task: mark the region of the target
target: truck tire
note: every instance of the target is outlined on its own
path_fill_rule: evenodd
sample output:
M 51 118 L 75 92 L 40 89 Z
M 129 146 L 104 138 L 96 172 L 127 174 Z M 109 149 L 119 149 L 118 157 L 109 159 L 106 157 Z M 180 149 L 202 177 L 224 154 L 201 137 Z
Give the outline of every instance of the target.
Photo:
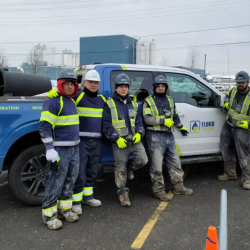
M 9 185 L 12 192 L 18 200 L 26 204 L 31 205 L 42 205 L 42 200 L 44 196 L 45 184 L 45 175 L 46 171 L 45 167 L 47 162 L 45 154 L 45 148 L 43 144 L 34 146 L 33 146 L 25 150 L 20 154 L 18 156 L 13 163 L 10 169 L 9 176 Z

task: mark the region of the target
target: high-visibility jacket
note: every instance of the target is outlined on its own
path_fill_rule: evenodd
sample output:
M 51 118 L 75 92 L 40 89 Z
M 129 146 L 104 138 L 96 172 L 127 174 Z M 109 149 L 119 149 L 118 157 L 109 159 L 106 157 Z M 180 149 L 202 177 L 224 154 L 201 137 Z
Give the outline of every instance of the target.
M 138 112 L 138 105 L 129 95 L 126 100 L 123 100 L 114 92 L 111 98 L 108 99 L 106 105 L 104 106 L 103 125 L 103 130 L 106 136 L 110 141 L 115 142 L 121 137 L 126 137 L 127 140 L 131 140 L 135 133 L 139 133 L 143 136 L 145 132 L 142 121 L 142 118 L 140 112 Z
M 168 118 L 175 122 L 175 123 L 177 127 L 181 127 L 182 125 L 176 110 L 174 101 L 172 97 L 168 96 L 165 97 L 167 98 L 160 98 L 165 102 L 166 110 L 163 110 L 161 106 L 158 102 L 156 96 L 150 96 L 145 99 L 145 105 L 143 105 L 143 112 L 144 120 L 147 125 L 147 130 L 158 131 L 168 131 L 172 130 L 167 127 L 163 125 L 166 118 Z M 154 119 L 154 125 L 150 125 L 147 121 L 147 116 L 152 116 Z M 167 113 L 167 110 L 169 114 L 165 114 Z
M 57 96 L 59 97 L 52 98 L 46 101 L 44 104 L 40 119 L 39 133 L 40 133 L 42 140 L 46 146 L 74 146 L 80 143 L 79 136 L 79 117 L 76 109 L 74 99 L 63 96 Z
M 111 113 L 112 120 L 112 124 L 114 128 L 118 133 L 121 136 L 127 136 L 129 132 L 124 118 L 121 117 L 125 117 L 124 116 L 117 112 L 117 109 L 115 101 L 113 98 L 109 98 L 107 101 L 107 105 L 109 106 Z M 131 131 L 134 136 L 135 133 L 135 119 L 137 115 L 138 109 L 138 103 L 133 101 L 129 102 L 131 103 L 128 103 L 129 116 L 131 128 Z
M 250 122 L 250 116 L 249 112 L 250 104 L 250 91 L 247 93 L 245 99 L 237 103 L 237 99 L 236 96 L 238 91 L 237 88 L 234 88 L 228 92 L 226 97 L 225 99 L 225 103 L 229 103 L 228 107 L 228 111 L 226 119 L 227 123 L 228 123 L 232 126 L 237 127 L 241 124 L 241 121 L 246 121 Z
M 78 96 L 76 98 L 76 106 L 80 121 L 80 131 L 79 133 L 80 137 L 102 138 L 102 126 L 103 108 L 106 101 L 105 97 L 104 96 L 100 94 L 95 97 L 91 97 L 84 93 L 86 92 L 79 92 Z

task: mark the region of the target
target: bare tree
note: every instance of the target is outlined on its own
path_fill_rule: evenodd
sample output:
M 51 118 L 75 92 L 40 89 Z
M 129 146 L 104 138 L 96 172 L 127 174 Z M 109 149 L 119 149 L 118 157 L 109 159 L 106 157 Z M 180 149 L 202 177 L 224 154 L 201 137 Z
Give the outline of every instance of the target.
M 198 66 L 200 57 L 200 53 L 195 47 L 193 48 L 192 48 L 188 51 L 186 63 L 186 66 L 190 68 L 194 68 Z
M 8 67 L 8 59 L 5 54 L 5 50 L 4 49 L 0 47 L 0 68 L 4 68 Z
M 28 55 L 26 60 L 28 64 L 29 63 L 32 67 L 32 73 L 35 75 L 37 75 L 38 70 L 38 66 L 40 65 L 43 60 L 43 55 L 42 51 L 40 51 L 36 50 L 32 47 Z
M 163 57 L 162 58 L 162 59 L 160 63 L 161 66 L 167 66 L 168 65 L 168 61 L 165 56 Z

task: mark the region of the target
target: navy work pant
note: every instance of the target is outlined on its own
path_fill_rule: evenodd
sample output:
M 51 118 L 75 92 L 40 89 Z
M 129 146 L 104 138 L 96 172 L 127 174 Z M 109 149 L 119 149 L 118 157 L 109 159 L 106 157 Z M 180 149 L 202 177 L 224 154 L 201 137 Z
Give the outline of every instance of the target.
M 61 210 L 69 210 L 72 206 L 72 198 L 74 185 L 76 181 L 79 171 L 79 146 L 65 147 L 55 147 L 54 149 L 57 151 L 60 158 L 59 165 L 59 174 L 57 175 L 52 173 L 51 169 L 47 169 L 46 173 L 46 177 L 45 194 L 42 204 L 42 212 L 43 216 L 49 217 L 53 217 L 53 214 L 57 213 L 57 206 Z
M 73 201 L 74 205 L 81 204 L 82 199 L 87 200 L 93 199 L 93 191 L 94 183 L 98 173 L 98 166 L 102 148 L 102 143 L 101 139 L 100 139 L 81 138 L 79 150 L 80 152 L 80 161 L 79 174 L 75 184 L 74 190 Z

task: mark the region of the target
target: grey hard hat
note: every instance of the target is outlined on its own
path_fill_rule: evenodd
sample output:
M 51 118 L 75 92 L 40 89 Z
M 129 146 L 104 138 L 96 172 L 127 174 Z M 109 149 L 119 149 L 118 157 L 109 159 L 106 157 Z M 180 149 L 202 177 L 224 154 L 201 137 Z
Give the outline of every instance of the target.
M 249 81 L 250 78 L 249 77 L 248 73 L 244 71 L 241 71 L 237 73 L 235 77 L 236 84 L 237 83 L 243 83 Z
M 115 84 L 118 85 L 130 85 L 130 80 L 128 76 L 126 74 L 122 73 L 123 74 L 119 74 L 116 78 L 116 80 Z

